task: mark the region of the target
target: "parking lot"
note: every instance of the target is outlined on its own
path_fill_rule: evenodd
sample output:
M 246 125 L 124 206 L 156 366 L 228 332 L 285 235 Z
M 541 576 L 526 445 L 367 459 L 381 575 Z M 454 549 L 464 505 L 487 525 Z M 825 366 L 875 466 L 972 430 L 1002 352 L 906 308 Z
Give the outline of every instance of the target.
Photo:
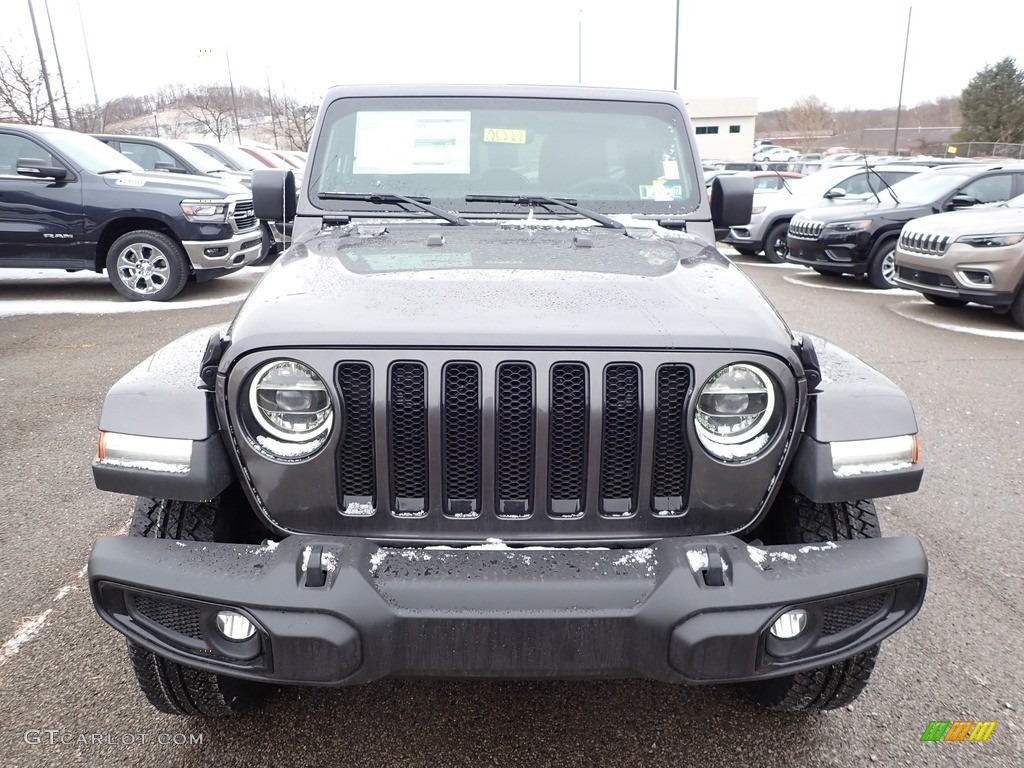
M 924 542 L 931 568 L 928 595 L 920 616 L 885 643 L 868 691 L 851 707 L 823 715 L 779 715 L 756 710 L 732 689 L 674 687 L 646 681 L 574 682 L 475 682 L 389 681 L 351 689 L 290 689 L 252 716 L 216 722 L 162 716 L 147 706 L 125 660 L 123 639 L 95 617 L 85 585 L 84 565 L 95 537 L 125 530 L 133 500 L 95 490 L 90 468 L 100 407 L 107 389 L 142 358 L 188 330 L 229 320 L 262 268 L 187 289 L 173 302 L 134 304 L 121 300 L 102 276 L 0 272 L 0 430 L 5 481 L 0 488 L 0 589 L 6 598 L 0 606 L 0 766 L 298 765 L 395 766 L 561 765 L 715 766 L 1024 765 L 1021 629 L 1024 616 L 1024 560 L 1020 554 L 1024 459 L 1020 444 L 1024 414 L 1024 331 L 984 308 L 942 309 L 909 291 L 878 291 L 854 280 L 824 277 L 800 268 L 739 257 L 743 270 L 770 297 L 791 326 L 829 338 L 876 367 L 906 390 L 916 407 L 926 471 L 921 492 L 877 502 L 886 535 L 913 534 Z M 933 720 L 997 721 L 992 737 L 985 743 L 921 743 L 921 732 Z

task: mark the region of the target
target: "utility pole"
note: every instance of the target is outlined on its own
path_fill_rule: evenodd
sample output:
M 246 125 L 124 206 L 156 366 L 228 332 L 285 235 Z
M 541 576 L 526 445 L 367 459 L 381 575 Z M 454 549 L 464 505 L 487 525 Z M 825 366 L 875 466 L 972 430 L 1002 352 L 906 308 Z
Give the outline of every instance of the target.
M 679 50 L 680 26 L 680 0 L 676 0 L 675 7 L 675 33 L 673 79 L 673 90 L 678 91 Z
M 78 9 L 82 34 L 94 97 L 95 106 L 99 122 L 99 131 L 102 133 L 105 129 L 105 123 L 104 112 L 101 111 L 90 54 L 88 44 L 88 39 L 85 30 L 80 3 L 78 3 Z
M 903 90 L 909 40 L 912 5 L 908 7 L 908 17 L 906 31 L 905 48 L 901 73 L 899 94 L 896 117 L 896 124 L 893 147 L 893 155 L 898 154 L 898 142 Z
M 231 97 L 236 131 L 236 135 L 239 145 L 241 144 L 240 127 L 237 106 L 236 98 L 231 70 L 229 53 L 226 51 L 226 57 L 229 80 L 230 93 Z
M 578 13 L 578 84 L 582 84 L 582 23 L 583 11 L 581 8 Z
M 41 70 L 48 98 L 52 120 L 55 127 L 59 127 L 59 122 L 57 117 L 56 110 L 42 48 L 33 7 L 32 0 L 27 0 L 34 34 L 41 66 Z
M 275 148 L 278 148 L 278 141 L 276 127 L 276 120 L 270 79 L 268 70 L 267 75 L 268 97 L 270 108 L 270 112 L 274 145 Z
M 69 130 L 74 128 L 68 93 L 63 75 L 62 67 L 59 56 L 59 52 L 55 37 L 52 21 L 49 9 L 48 0 L 44 0 L 44 6 L 50 31 L 57 67 L 57 71 L 61 86 L 66 109 Z

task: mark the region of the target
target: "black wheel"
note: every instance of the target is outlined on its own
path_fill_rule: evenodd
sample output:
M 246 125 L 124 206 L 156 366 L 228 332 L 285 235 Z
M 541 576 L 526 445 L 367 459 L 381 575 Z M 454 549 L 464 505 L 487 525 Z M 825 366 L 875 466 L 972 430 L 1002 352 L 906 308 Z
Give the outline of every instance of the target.
M 897 242 L 896 238 L 889 238 L 876 244 L 871 253 L 869 260 L 867 277 L 869 282 L 876 288 L 883 289 L 889 289 L 897 287 L 895 280 L 896 271 L 895 258 L 895 251 Z
M 937 306 L 944 307 L 960 307 L 965 306 L 968 302 L 964 300 L 956 298 L 925 293 L 924 298 Z
M 108 279 L 119 293 L 129 299 L 137 301 L 166 301 L 177 295 L 184 287 L 189 276 L 189 262 L 182 245 L 172 238 L 160 232 L 149 230 L 137 230 L 123 235 L 113 243 L 107 253 L 106 266 Z
M 1018 326 L 1024 328 L 1024 287 L 1019 289 L 1019 290 L 1010 308 L 1010 313 L 1011 317 Z
M 806 672 L 743 684 L 747 694 L 759 706 L 779 711 L 811 711 L 835 709 L 849 704 L 859 696 L 867 685 L 879 651 L 879 644 L 837 663 Z M 791 489 L 775 503 L 773 513 L 778 513 L 780 543 L 817 543 L 827 541 L 880 537 L 881 532 L 873 502 L 868 500 L 823 504 L 814 503 Z
M 739 254 L 746 256 L 754 256 L 759 251 L 756 247 L 741 245 L 731 245 Z
M 163 658 L 128 640 L 128 655 L 140 689 L 155 708 L 168 714 L 217 717 L 239 714 L 252 709 L 274 690 L 272 686 L 229 677 L 191 668 Z M 141 498 L 137 500 L 129 535 L 190 541 L 238 540 L 237 529 L 229 522 L 224 496 L 209 501 L 190 502 Z
M 259 257 L 249 264 L 250 267 L 267 263 L 274 252 L 275 246 L 275 242 L 273 234 L 268 224 L 261 221 L 260 228 L 262 240 L 260 253 Z
M 789 252 L 787 240 L 787 235 L 789 227 L 789 221 L 778 223 L 772 226 L 767 235 L 765 240 L 764 251 L 765 256 L 768 261 L 774 263 L 781 263 L 785 262 Z

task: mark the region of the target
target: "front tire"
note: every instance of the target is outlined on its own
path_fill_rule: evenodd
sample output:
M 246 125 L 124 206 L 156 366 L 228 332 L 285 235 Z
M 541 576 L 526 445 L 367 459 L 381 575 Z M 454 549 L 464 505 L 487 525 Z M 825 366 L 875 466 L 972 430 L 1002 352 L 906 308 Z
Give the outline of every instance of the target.
M 121 236 L 109 248 L 106 259 L 107 276 L 115 289 L 123 296 L 134 301 L 166 301 L 178 295 L 184 287 L 189 276 L 189 262 L 182 245 L 166 234 L 150 230 L 137 230 Z
M 878 243 L 873 249 L 870 256 L 867 276 L 869 281 L 877 289 L 891 289 L 897 287 L 895 280 L 896 271 L 895 260 L 895 253 L 897 242 L 896 238 L 889 238 Z
M 787 236 L 790 222 L 786 221 L 774 225 L 769 231 L 765 240 L 764 253 L 767 260 L 772 263 L 784 263 L 789 253 L 789 249 L 787 241 Z
M 854 701 L 866 687 L 875 664 L 880 645 L 875 646 L 839 662 L 807 672 L 745 683 L 744 688 L 749 698 L 759 706 L 778 711 L 819 711 L 840 708 Z M 828 541 L 881 537 L 881 532 L 873 502 L 868 500 L 823 504 L 814 503 L 797 492 L 789 490 L 788 495 L 777 500 L 775 510 L 779 515 L 777 536 L 783 540 L 777 543 L 818 543 Z
M 164 713 L 189 716 L 224 717 L 243 713 L 257 706 L 274 689 L 269 685 L 233 678 L 188 667 L 159 656 L 129 640 L 127 644 L 128 654 L 139 687 L 152 706 Z M 186 541 L 220 541 L 237 539 L 223 496 L 209 501 L 197 502 L 138 498 L 128 535 Z
M 1024 328 L 1024 287 L 1019 289 L 1010 309 L 1010 314 L 1012 319 L 1019 327 Z

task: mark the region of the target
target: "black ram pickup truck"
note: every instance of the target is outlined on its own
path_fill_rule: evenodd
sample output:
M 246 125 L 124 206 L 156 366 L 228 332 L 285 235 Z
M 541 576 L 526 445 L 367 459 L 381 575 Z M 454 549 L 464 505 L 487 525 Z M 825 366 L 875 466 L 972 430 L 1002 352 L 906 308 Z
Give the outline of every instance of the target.
M 921 481 L 916 419 L 907 397 L 887 378 L 821 338 L 792 331 L 741 271 L 714 248 L 713 229 L 750 220 L 751 179 L 721 176 L 709 201 L 684 104 L 677 92 L 526 86 L 348 86 L 329 91 L 312 138 L 310 163 L 297 198 L 290 171 L 256 171 L 252 184 L 258 216 L 294 223 L 296 241 L 267 272 L 229 325 L 195 330 L 153 355 L 112 388 L 103 407 L 94 475 L 98 488 L 137 497 L 129 536 L 99 538 L 88 563 L 92 600 L 103 620 L 127 637 L 132 669 L 148 702 L 166 713 L 212 716 L 238 713 L 256 704 L 277 685 L 351 685 L 393 676 L 574 678 L 645 677 L 679 685 L 742 682 L 755 703 L 781 710 L 831 709 L 852 702 L 868 682 L 881 642 L 913 618 L 924 600 L 928 562 L 916 537 L 882 537 L 872 498 L 914 492 Z
M 178 295 L 190 278 L 202 282 L 240 269 L 260 259 L 263 239 L 254 211 L 251 193 L 244 187 L 210 178 L 144 172 L 142 168 L 93 137 L 61 129 L 0 123 L 0 267 L 53 268 L 104 272 L 116 290 L 128 299 L 163 301 Z

